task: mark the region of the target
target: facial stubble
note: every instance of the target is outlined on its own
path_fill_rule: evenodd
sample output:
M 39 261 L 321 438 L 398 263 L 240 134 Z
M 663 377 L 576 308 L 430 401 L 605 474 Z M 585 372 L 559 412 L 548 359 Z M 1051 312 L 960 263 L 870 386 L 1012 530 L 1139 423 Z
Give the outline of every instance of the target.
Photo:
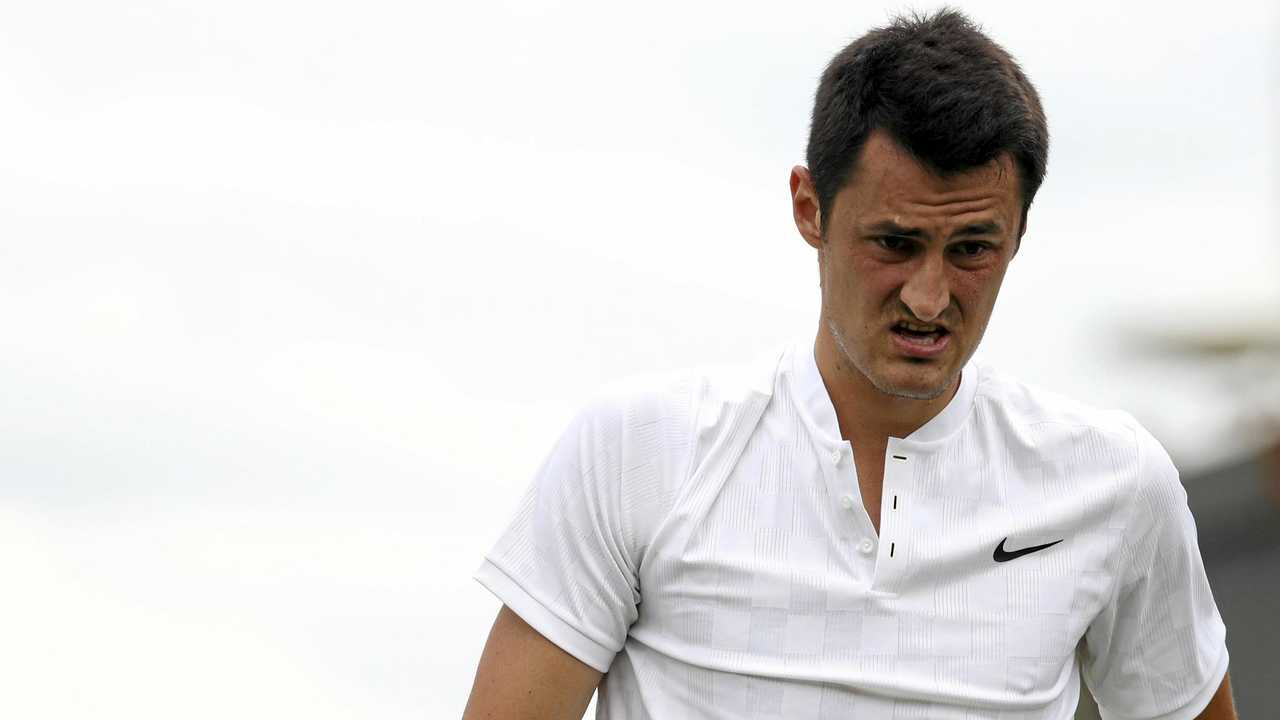
M 914 400 L 928 401 L 938 398 L 951 388 L 959 374 L 955 373 L 937 388 L 921 392 L 904 389 L 881 380 L 866 363 L 860 362 L 858 357 L 850 351 L 850 343 L 836 321 L 826 310 L 831 306 L 828 302 L 824 251 L 819 252 L 820 280 L 820 288 L 822 299 L 822 313 L 828 332 L 844 359 L 844 365 L 863 375 L 876 390 L 888 396 Z

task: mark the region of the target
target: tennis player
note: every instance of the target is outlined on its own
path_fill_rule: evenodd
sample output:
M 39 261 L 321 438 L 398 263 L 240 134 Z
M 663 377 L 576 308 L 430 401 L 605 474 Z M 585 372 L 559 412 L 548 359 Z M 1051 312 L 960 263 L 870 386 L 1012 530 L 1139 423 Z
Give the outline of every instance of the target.
M 1049 133 L 1037 93 L 1013 59 L 958 11 L 904 16 L 855 40 L 830 62 L 817 89 L 806 161 L 790 173 L 792 208 L 798 233 L 817 255 L 822 303 L 816 329 L 758 358 L 619 383 L 586 402 L 542 464 L 508 528 L 480 566 L 476 578 L 503 601 L 482 655 L 464 718 L 580 718 L 597 688 L 600 718 L 824 718 L 954 720 L 1069 720 L 1076 711 L 1082 677 L 1107 720 L 1233 718 L 1225 628 L 1207 582 L 1184 489 L 1166 451 L 1130 414 L 1095 408 L 1025 384 L 972 358 L 1028 225 L 1028 210 L 1045 173 Z

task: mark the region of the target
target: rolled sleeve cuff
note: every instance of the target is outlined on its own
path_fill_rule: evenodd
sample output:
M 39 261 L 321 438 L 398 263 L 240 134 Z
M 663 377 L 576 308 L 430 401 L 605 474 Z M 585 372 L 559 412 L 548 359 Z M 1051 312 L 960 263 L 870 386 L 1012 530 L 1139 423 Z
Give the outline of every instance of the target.
M 1194 720 L 1207 706 L 1221 685 L 1228 669 L 1229 659 L 1229 654 L 1225 645 L 1221 650 L 1216 666 L 1205 685 L 1182 707 L 1168 713 L 1156 716 L 1145 716 L 1141 719 L 1108 711 L 1099 704 L 1099 710 L 1102 720 Z
M 539 633 L 556 645 L 586 664 L 603 673 L 609 670 L 617 651 L 604 646 L 593 640 L 559 617 L 528 593 L 517 581 L 486 558 L 473 577 Z

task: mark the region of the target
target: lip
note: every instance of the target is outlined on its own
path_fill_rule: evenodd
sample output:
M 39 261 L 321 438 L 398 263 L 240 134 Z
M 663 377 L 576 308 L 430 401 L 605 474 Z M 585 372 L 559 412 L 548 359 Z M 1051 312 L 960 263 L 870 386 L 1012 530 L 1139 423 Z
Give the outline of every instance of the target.
M 911 357 L 932 358 L 939 356 L 946 350 L 949 345 L 952 333 L 948 332 L 942 335 L 936 343 L 928 344 L 917 342 L 902 334 L 889 330 L 895 346 L 900 352 Z

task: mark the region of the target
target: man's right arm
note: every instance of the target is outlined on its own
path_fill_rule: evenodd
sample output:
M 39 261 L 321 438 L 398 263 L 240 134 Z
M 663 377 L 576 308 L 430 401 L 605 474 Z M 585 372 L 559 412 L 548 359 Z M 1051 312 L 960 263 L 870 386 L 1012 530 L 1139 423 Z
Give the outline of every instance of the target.
M 505 604 L 499 611 L 482 653 L 470 696 L 462 720 L 510 719 L 515 720 L 542 720 L 581 719 L 603 674 L 555 645 L 531 627 Z
M 678 372 L 674 377 L 640 378 L 601 390 L 577 412 L 538 469 L 513 518 L 474 576 L 503 602 L 481 658 L 464 718 L 580 718 L 605 672 L 625 646 L 630 627 L 638 620 L 640 572 L 644 553 L 689 472 L 695 435 L 695 401 L 702 386 L 698 376 Z

